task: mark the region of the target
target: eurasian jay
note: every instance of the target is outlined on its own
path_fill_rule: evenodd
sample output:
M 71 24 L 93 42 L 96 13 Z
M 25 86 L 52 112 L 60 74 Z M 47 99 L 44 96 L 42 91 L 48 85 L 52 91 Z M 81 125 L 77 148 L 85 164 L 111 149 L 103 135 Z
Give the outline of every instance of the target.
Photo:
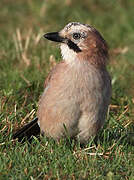
M 44 36 L 46 39 L 60 43 L 61 52 L 63 60 L 55 66 L 49 74 L 45 82 L 45 86 L 44 91 L 39 101 L 37 116 L 34 120 L 27 124 L 14 134 L 13 139 L 18 138 L 20 142 L 25 136 L 29 138 L 33 135 L 37 135 L 41 132 L 46 136 L 58 140 L 66 136 L 66 132 L 70 138 L 74 138 L 79 139 L 80 143 L 84 144 L 88 142 L 91 136 L 97 135 L 98 132 L 103 125 L 105 120 L 111 95 L 111 82 L 109 74 L 106 69 L 106 65 L 108 58 L 108 48 L 106 42 L 98 31 L 94 28 L 86 24 L 82 24 L 78 22 L 71 22 L 64 27 L 60 32 L 53 32 L 45 34 Z

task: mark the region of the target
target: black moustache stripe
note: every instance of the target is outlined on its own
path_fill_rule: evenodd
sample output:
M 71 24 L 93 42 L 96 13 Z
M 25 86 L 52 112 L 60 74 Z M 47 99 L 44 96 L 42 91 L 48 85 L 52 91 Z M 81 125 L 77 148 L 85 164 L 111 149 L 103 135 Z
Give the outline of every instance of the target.
M 67 44 L 69 48 L 74 50 L 74 51 L 78 53 L 79 52 L 81 52 L 81 50 L 75 43 L 68 39 Z

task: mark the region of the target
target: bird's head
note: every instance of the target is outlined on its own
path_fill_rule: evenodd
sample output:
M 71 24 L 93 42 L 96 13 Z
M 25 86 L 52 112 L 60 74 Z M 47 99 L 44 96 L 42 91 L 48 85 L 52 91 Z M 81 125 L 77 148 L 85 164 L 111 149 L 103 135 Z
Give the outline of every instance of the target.
M 107 45 L 105 41 L 98 31 L 94 28 L 93 27 L 86 24 L 82 24 L 78 22 L 72 22 L 68 24 L 59 32 L 53 32 L 45 34 L 44 37 L 48 39 L 49 40 L 59 42 L 61 43 L 61 51 L 63 58 L 67 63 L 71 63 L 75 61 L 80 60 L 88 61 L 94 64 L 99 65 L 105 65 L 106 60 L 108 57 L 108 49 Z

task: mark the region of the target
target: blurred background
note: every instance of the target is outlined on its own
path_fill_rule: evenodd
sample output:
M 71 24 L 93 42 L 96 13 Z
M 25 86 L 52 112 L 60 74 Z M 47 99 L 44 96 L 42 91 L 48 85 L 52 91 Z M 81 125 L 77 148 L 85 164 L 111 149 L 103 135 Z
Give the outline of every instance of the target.
M 112 75 L 114 88 L 118 88 L 119 87 L 129 94 L 134 95 L 134 29 L 134 10 L 133 12 L 134 2 L 130 0 L 126 1 L 126 0 L 85 0 L 84 1 L 78 0 L 40 0 L 36 1 L 32 0 L 21 0 L 17 1 L 13 0 L 2 0 L 0 7 L 0 68 L 1 72 L 0 79 L 0 89 L 4 89 L 8 92 L 12 89 L 18 89 L 27 84 L 24 78 L 26 78 L 29 83 L 38 82 L 42 81 L 48 72 L 51 65 L 60 60 L 60 52 L 56 44 L 46 41 L 42 36 L 44 33 L 52 31 L 57 31 L 63 28 L 68 23 L 74 21 L 90 24 L 100 31 L 110 48 L 110 58 L 109 69 Z
M 133 160 L 132 147 L 124 146 L 120 140 L 123 136 L 125 142 L 131 141 L 134 135 L 131 135 L 131 138 L 124 138 L 128 136 L 128 132 L 134 132 L 134 0 L 54 0 L 1 0 L 0 7 L 0 152 L 0 178 L 9 172 L 13 179 L 26 179 L 25 175 L 30 178 L 34 171 L 34 176 L 38 179 L 41 170 L 48 173 L 54 177 L 58 177 L 58 173 L 61 175 L 71 173 L 72 180 L 76 172 L 78 180 L 79 175 L 88 179 L 89 173 L 93 179 L 104 176 L 108 174 L 108 177 L 119 177 L 116 179 L 128 179 L 133 171 Z M 104 127 L 99 136 L 101 139 L 100 144 L 96 149 L 92 149 L 92 152 L 109 152 L 98 161 L 97 156 L 84 155 L 80 154 L 77 156 L 65 146 L 54 146 L 51 141 L 39 144 L 30 150 L 27 144 L 22 148 L 19 144 L 15 146 L 10 140 L 13 132 L 18 128 L 35 117 L 39 98 L 43 91 L 44 81 L 52 67 L 61 60 L 61 56 L 59 47 L 56 43 L 50 42 L 43 38 L 43 34 L 47 32 L 58 31 L 62 29 L 66 24 L 73 21 L 75 21 L 92 25 L 100 32 L 109 45 L 109 50 L 110 60 L 108 65 L 108 69 L 112 77 L 112 85 L 113 89 L 110 110 L 108 114 L 107 122 Z M 118 167 L 114 168 L 118 161 Z M 47 147 L 44 154 L 45 145 Z M 66 158 L 66 154 L 71 158 Z M 130 176 L 132 180 L 134 176 Z M 40 163 L 37 162 L 40 158 Z

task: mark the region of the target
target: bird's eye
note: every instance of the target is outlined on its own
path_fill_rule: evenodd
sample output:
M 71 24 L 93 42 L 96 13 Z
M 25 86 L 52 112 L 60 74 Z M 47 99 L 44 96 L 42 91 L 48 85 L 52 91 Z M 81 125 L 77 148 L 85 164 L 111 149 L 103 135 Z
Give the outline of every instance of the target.
M 80 39 L 81 35 L 80 33 L 73 33 L 73 38 L 76 40 Z

